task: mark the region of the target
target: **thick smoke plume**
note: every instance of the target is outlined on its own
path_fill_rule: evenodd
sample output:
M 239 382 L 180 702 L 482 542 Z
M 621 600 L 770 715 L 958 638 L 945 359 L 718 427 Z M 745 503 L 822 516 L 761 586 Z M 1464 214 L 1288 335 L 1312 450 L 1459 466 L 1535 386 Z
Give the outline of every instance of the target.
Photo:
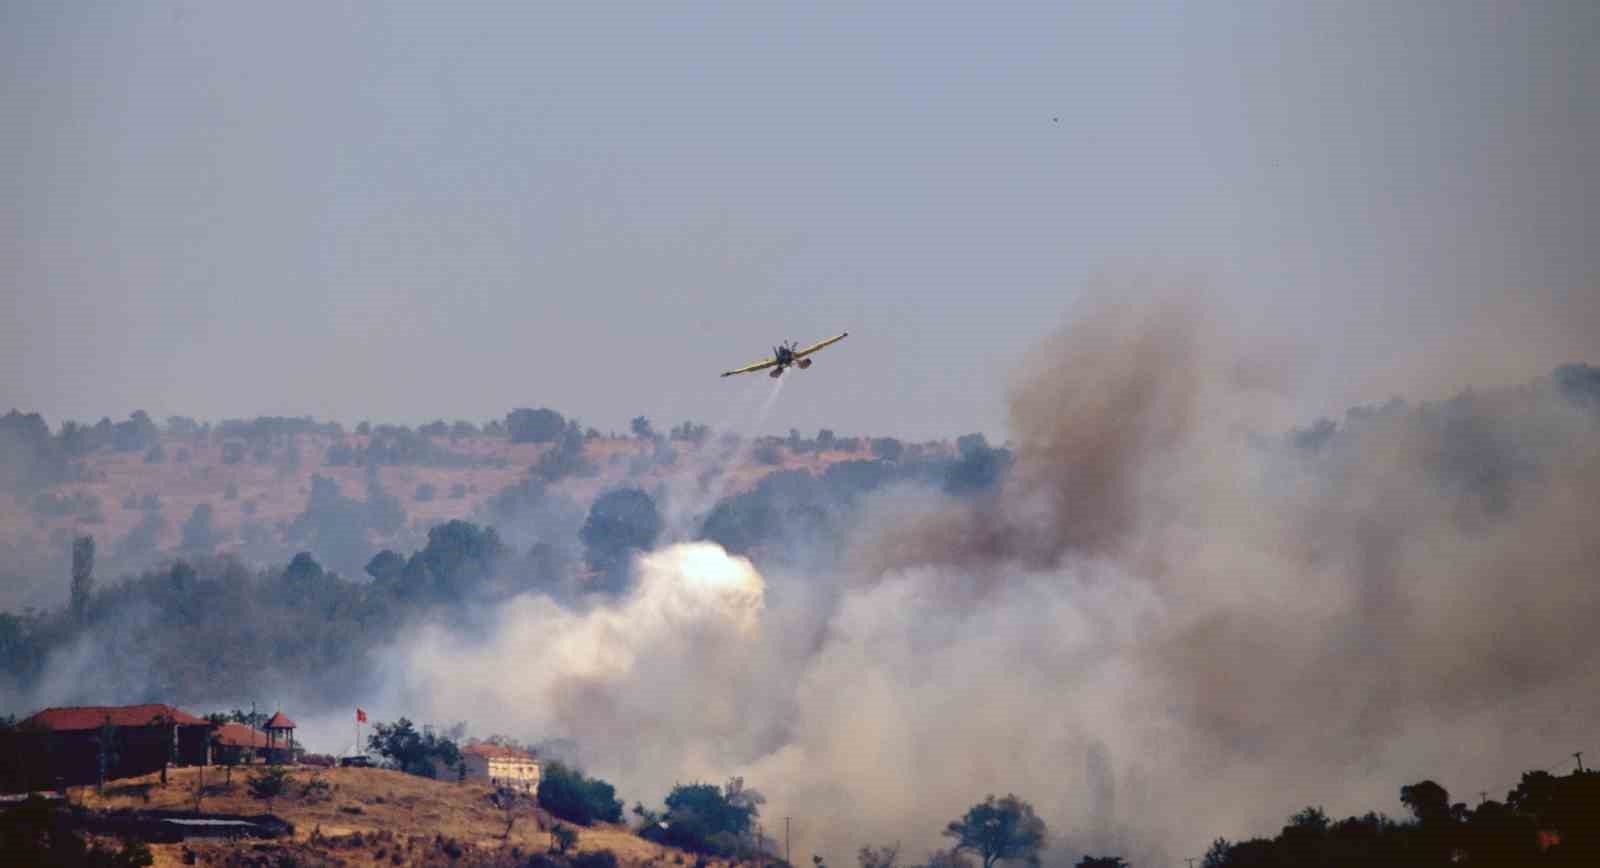
M 1297 806 L 1399 812 L 1398 787 L 1431 776 L 1461 793 L 1508 788 L 1520 770 L 1584 746 L 1600 708 L 1597 686 L 1600 538 L 1591 525 L 1600 494 L 1600 436 L 1594 411 L 1569 400 L 1547 381 L 1418 406 L 1382 405 L 1284 435 L 1278 425 L 1288 367 L 1206 319 L 1201 303 L 1171 300 L 1100 306 L 1036 350 L 1012 393 L 1016 462 L 998 490 L 973 502 L 902 490 L 869 504 L 837 575 L 766 575 L 708 545 L 673 547 L 644 558 L 639 586 L 625 599 L 578 614 L 531 596 L 503 608 L 496 632 L 477 639 L 430 631 L 395 654 L 397 690 L 439 719 L 470 719 L 474 728 L 576 740 L 588 769 L 613 780 L 629 798 L 656 802 L 673 782 L 741 774 L 768 796 L 767 817 L 794 816 L 795 850 L 847 861 L 858 845 L 902 841 L 913 858 L 938 845 L 941 826 L 990 791 L 1029 798 L 1051 827 L 1050 861 L 1068 865 L 1086 851 L 1117 852 L 1138 864 L 1164 864 L 1202 851 L 1212 837 L 1272 833 Z

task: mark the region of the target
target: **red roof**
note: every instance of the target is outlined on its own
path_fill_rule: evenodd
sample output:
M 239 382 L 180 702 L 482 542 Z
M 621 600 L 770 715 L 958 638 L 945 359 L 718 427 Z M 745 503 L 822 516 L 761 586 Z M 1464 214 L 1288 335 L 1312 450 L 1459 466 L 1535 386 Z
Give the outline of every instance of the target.
M 209 722 L 177 708 L 163 704 L 144 704 L 129 706 L 95 706 L 48 708 L 37 713 L 21 723 L 25 727 L 40 727 L 58 731 L 76 731 L 97 729 L 106 723 L 108 718 L 113 725 L 135 727 L 155 724 L 163 717 L 169 717 L 180 726 L 210 726 Z
M 527 752 L 510 747 L 489 742 L 473 741 L 464 746 L 461 751 L 485 757 L 523 759 L 534 759 Z
M 229 723 L 221 726 L 217 731 L 215 735 L 217 742 L 221 744 L 234 747 L 261 748 L 268 746 L 266 733 L 243 724 L 237 723 Z
M 293 729 L 297 727 L 295 723 L 281 712 L 281 709 L 265 724 L 264 729 Z

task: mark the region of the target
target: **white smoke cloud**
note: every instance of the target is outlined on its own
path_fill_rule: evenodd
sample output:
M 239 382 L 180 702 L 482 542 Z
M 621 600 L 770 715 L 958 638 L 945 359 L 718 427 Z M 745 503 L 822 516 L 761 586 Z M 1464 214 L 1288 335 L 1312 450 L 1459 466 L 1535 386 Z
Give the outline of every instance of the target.
M 436 720 L 468 719 L 474 730 L 532 737 L 570 737 L 586 749 L 586 765 L 636 781 L 635 775 L 667 784 L 683 777 L 714 777 L 726 771 L 725 748 L 750 741 L 746 709 L 738 697 L 760 693 L 766 582 L 747 559 L 731 556 L 712 543 L 683 543 L 646 554 L 636 564 L 636 584 L 625 597 L 580 612 L 559 606 L 546 597 L 529 593 L 500 606 L 492 633 L 475 641 L 441 626 L 428 626 L 402 644 L 396 666 L 404 682 L 395 703 L 426 710 Z

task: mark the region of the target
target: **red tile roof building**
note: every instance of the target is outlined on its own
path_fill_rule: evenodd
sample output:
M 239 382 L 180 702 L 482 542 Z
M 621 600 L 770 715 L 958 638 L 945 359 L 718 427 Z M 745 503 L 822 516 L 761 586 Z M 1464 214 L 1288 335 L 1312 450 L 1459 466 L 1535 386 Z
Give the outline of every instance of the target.
M 271 736 L 268 732 L 240 723 L 232 722 L 219 727 L 211 734 L 215 761 L 226 764 L 247 763 L 258 760 L 270 761 L 276 758 L 273 753 Z
M 163 704 L 145 704 L 129 706 L 91 706 L 48 708 L 37 713 L 18 724 L 22 728 L 38 728 L 61 732 L 99 729 L 109 721 L 113 726 L 132 727 L 155 725 L 166 719 L 179 726 L 210 726 L 209 722 L 177 708 Z
M 25 719 L 14 730 L 0 735 L 0 755 L 14 760 L 0 768 L 0 788 L 11 792 L 91 783 L 164 771 L 170 765 L 204 765 L 209 763 L 211 723 L 165 703 L 127 706 L 88 706 L 48 708 Z
M 525 751 L 491 742 L 472 741 L 461 749 L 464 754 L 472 754 L 485 757 L 490 757 L 524 759 L 533 759 L 532 755 Z
M 264 731 L 239 723 L 227 723 L 218 728 L 213 735 L 214 743 L 233 747 L 254 749 L 268 747 L 268 736 Z

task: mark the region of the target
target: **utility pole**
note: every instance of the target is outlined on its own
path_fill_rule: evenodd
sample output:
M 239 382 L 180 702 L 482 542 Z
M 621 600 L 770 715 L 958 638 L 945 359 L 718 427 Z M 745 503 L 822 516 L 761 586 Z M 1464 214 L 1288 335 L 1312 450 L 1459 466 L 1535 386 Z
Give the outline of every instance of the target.
M 1573 754 L 1577 761 L 1577 770 L 1581 773 L 1585 771 L 1581 759 L 1582 752 L 1580 751 Z
M 1480 791 L 1480 805 L 1484 804 L 1487 800 L 1487 791 Z
M 1188 868 L 1194 868 L 1195 857 L 1185 857 L 1185 860 L 1188 864 Z
M 792 863 L 790 859 L 790 817 L 785 816 L 785 862 L 792 867 Z

